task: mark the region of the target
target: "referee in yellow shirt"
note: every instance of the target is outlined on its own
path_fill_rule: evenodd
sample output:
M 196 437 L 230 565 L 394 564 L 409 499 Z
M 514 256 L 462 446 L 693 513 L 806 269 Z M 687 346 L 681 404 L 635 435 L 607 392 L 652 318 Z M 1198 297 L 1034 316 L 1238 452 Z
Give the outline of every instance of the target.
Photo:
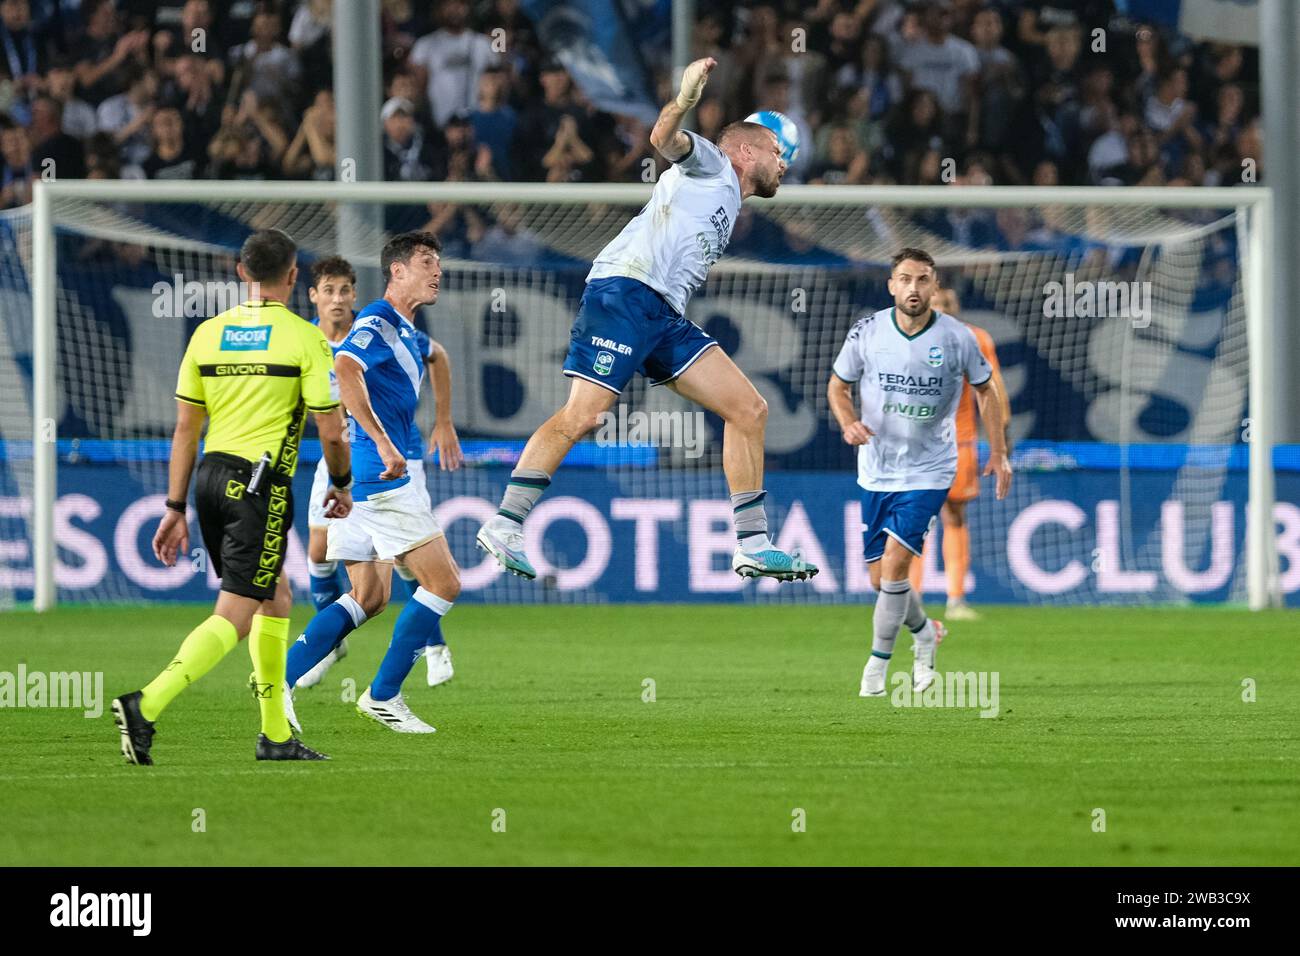
M 195 504 L 205 548 L 222 585 L 213 614 L 191 631 L 165 669 L 141 690 L 117 698 L 111 703 L 125 758 L 132 764 L 150 765 L 154 721 L 180 692 L 210 670 L 247 635 L 262 723 L 254 754 L 258 760 L 327 760 L 294 737 L 286 718 L 283 700 L 291 595 L 289 581 L 281 576 L 293 515 L 292 481 L 307 411 L 314 414 L 330 476 L 325 508 L 330 517 L 345 517 L 352 507 L 350 457 L 336 388 L 331 384 L 332 352 L 321 331 L 284 307 L 297 278 L 296 244 L 280 229 L 255 232 L 243 244 L 237 269 L 239 280 L 255 288 L 257 297 L 202 323 L 191 338 L 181 363 L 176 394 L 178 417 L 171 450 L 167 509 L 152 543 L 156 557 L 170 567 L 189 546 L 186 500 L 204 421 L 208 421 L 204 455 L 196 473 Z

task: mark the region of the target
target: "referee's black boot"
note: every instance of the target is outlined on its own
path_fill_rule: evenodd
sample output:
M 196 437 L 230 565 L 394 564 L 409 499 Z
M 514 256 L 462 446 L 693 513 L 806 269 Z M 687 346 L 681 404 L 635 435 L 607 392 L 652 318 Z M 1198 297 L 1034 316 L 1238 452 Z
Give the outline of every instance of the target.
M 311 749 L 295 737 L 291 736 L 287 741 L 280 743 L 270 741 L 265 734 L 259 733 L 257 740 L 255 755 L 257 760 L 329 760 L 328 756 Z
M 112 701 L 111 707 L 115 723 L 121 734 L 121 751 L 127 762 L 138 765 L 153 765 L 150 753 L 152 741 L 155 731 L 155 723 L 145 719 L 140 710 L 141 690 L 117 698 Z

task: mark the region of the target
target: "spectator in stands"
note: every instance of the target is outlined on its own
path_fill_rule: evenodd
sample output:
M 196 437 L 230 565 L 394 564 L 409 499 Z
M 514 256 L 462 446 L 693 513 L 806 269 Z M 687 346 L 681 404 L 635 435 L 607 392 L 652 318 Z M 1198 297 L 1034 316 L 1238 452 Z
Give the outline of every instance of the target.
M 485 70 L 480 78 L 477 105 L 469 114 L 476 141 L 490 149 L 492 166 L 496 174 L 502 179 L 509 180 L 514 178 L 514 165 L 511 148 L 518 117 L 515 110 L 507 101 L 508 89 L 508 77 L 504 69 L 498 66 L 491 66 Z
M 1180 168 L 1188 151 L 1199 150 L 1203 144 L 1195 123 L 1197 107 L 1186 99 L 1188 88 L 1186 71 L 1180 68 L 1174 68 L 1161 77 L 1156 95 L 1146 101 L 1144 117 L 1147 125 L 1156 135 L 1156 141 L 1165 157 L 1168 170 Z
M 418 38 L 427 31 L 427 4 L 409 0 L 383 0 L 381 7 L 384 57 L 386 62 L 397 63 L 405 61 Z
M 301 72 L 301 66 L 296 52 L 281 42 L 282 26 L 280 15 L 273 7 L 263 7 L 253 16 L 250 40 L 232 50 L 232 86 L 236 89 L 250 89 L 256 94 L 258 102 L 287 118 L 290 109 L 295 103 Z
M 67 60 L 55 60 L 46 78 L 46 86 L 48 94 L 60 103 L 63 132 L 79 140 L 87 139 L 97 131 L 96 110 L 87 103 L 75 96 L 76 76 Z
M 209 158 L 212 164 L 212 177 L 220 179 L 238 179 L 263 180 L 279 178 L 282 156 L 287 148 L 288 140 L 272 109 L 262 104 L 254 90 L 248 89 L 242 95 L 238 109 L 228 104 L 223 110 L 223 124 L 209 147 Z
M 618 116 L 606 135 L 600 138 L 601 157 L 605 178 L 612 182 L 635 181 L 652 181 L 650 170 L 657 169 L 656 158 L 652 155 L 649 145 L 650 128 L 634 117 Z M 702 126 L 697 123 L 697 130 L 700 135 L 710 139 Z
M 384 178 L 389 181 L 422 182 L 444 179 L 446 172 L 445 156 L 442 146 L 431 131 L 426 131 L 415 121 L 415 109 L 408 99 L 391 98 L 382 106 L 381 117 L 384 133 Z
M 1012 146 L 1009 140 L 1012 117 L 1025 92 L 1025 81 L 1020 65 L 1014 56 L 1002 43 L 1004 30 L 1002 18 L 998 11 L 989 6 L 976 12 L 972 22 L 972 39 L 978 60 L 979 120 L 977 139 L 980 148 L 999 153 Z
M 149 124 L 154 148 L 141 165 L 145 178 L 152 179 L 188 180 L 197 179 L 201 170 L 199 158 L 186 140 L 183 120 L 180 112 L 176 107 L 165 106 L 155 111 Z
M 546 60 L 541 66 L 538 76 L 543 98 L 522 116 L 516 130 L 514 139 L 515 171 L 517 176 L 534 181 L 550 181 L 551 169 L 543 161 L 551 152 L 560 136 L 561 121 L 567 117 L 572 121 L 573 131 L 561 145 L 568 147 L 571 139 L 585 144 L 589 138 L 585 113 L 578 105 L 573 94 L 572 81 L 564 67 L 557 60 Z M 551 157 L 554 165 L 571 156 L 566 150 Z
M 868 182 L 869 159 L 867 154 L 857 148 L 852 129 L 845 124 L 831 126 L 827 139 L 824 158 L 815 161 L 809 171 L 808 183 L 819 185 L 863 184 Z
M 320 90 L 313 103 L 305 112 L 297 133 L 287 149 L 283 163 L 283 170 L 286 177 L 291 179 L 332 180 L 335 176 L 335 132 L 336 128 L 335 103 L 332 91 Z
M 436 126 L 441 128 L 455 112 L 475 108 L 479 79 L 484 70 L 499 59 L 489 37 L 469 30 L 469 4 L 464 0 L 446 0 L 441 7 L 441 25 L 437 30 L 419 39 L 411 50 L 410 62 L 424 71 L 428 98 Z
M 407 62 L 393 72 L 387 88 L 385 102 L 394 98 L 404 100 L 410 103 L 414 109 L 414 118 L 417 125 L 428 132 L 437 129 L 426 95 L 427 88 L 420 70 Z
M 306 90 L 318 90 L 332 84 L 332 40 L 331 29 L 333 0 L 306 0 L 300 4 L 291 21 L 288 36 L 289 44 L 297 55 L 302 68 L 302 79 Z
M 197 54 L 186 54 L 177 58 L 173 67 L 173 75 L 163 99 L 167 104 L 175 106 L 180 110 L 185 129 L 186 140 L 196 145 L 209 142 L 221 126 L 223 107 L 218 91 L 214 85 L 210 61 Z
M 12 120 L 0 116 L 0 209 L 8 209 L 29 204 L 31 200 L 31 185 L 40 171 L 34 165 L 27 130 Z
M 44 33 L 33 26 L 29 0 L 0 0 L 0 77 L 11 82 L 14 99 L 28 104 L 44 85 L 42 78 L 50 66 L 50 46 Z
M 977 139 L 978 117 L 975 89 L 980 67 L 979 58 L 972 44 L 949 33 L 950 12 L 935 0 L 925 0 L 920 6 L 921 36 L 914 40 L 900 42 L 895 60 L 907 76 L 909 87 L 932 92 L 942 113 L 946 136 L 950 142 L 974 145 Z
M 1243 129 L 1245 98 L 1241 87 L 1233 83 L 1228 83 L 1219 88 L 1213 117 L 1200 128 L 1202 144 L 1212 150 L 1235 143 Z
M 862 46 L 860 63 L 846 65 L 837 72 L 833 86 L 841 90 L 853 90 L 861 88 L 866 92 L 869 109 L 864 118 L 875 120 L 883 119 L 903 97 L 903 85 L 898 75 L 891 67 L 889 61 L 888 46 L 882 37 L 872 34 L 867 36 Z
M 111 96 L 101 102 L 97 111 L 97 124 L 99 130 L 113 135 L 126 166 L 138 166 L 150 153 L 149 127 L 156 104 L 159 86 L 157 74 L 152 70 L 132 64 L 127 70 L 128 84 L 126 92 Z
M 148 30 L 121 31 L 112 0 L 83 0 L 82 15 L 85 26 L 84 34 L 72 51 L 79 88 L 86 102 L 96 107 L 109 97 L 124 91 L 128 85 L 127 64 L 133 64 L 142 70 L 148 67 L 150 36 Z
M 885 133 L 884 158 L 891 173 L 898 182 L 915 184 L 921 157 L 925 152 L 933 150 L 942 155 L 946 154 L 938 106 L 934 94 L 926 89 L 913 89 L 888 125 Z
M 461 111 L 449 118 L 443 132 L 445 143 L 448 181 L 489 181 L 498 179 L 492 165 L 492 154 L 490 148 L 476 141 L 472 124 L 467 112 Z
M 197 57 L 213 84 L 222 84 L 226 76 L 225 61 L 227 50 L 215 25 L 210 0 L 187 0 L 182 7 L 179 26 L 161 28 L 154 33 L 152 41 L 156 67 L 163 76 L 172 77 L 181 62 L 190 57 Z
M 71 179 L 85 178 L 84 151 L 80 140 L 63 131 L 63 108 L 61 102 L 48 94 L 40 94 L 34 101 L 32 107 L 32 121 L 29 134 L 35 166 L 42 174 Z

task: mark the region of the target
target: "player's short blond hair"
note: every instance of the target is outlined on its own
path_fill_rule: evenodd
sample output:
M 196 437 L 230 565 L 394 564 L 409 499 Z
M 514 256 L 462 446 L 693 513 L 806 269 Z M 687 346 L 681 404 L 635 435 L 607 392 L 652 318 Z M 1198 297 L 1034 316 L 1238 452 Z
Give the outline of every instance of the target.
M 741 120 L 729 124 L 722 129 L 717 139 L 716 144 L 720 150 L 725 151 L 734 144 L 748 142 L 755 145 L 759 144 L 759 134 L 764 133 L 775 135 L 771 129 L 761 124 Z

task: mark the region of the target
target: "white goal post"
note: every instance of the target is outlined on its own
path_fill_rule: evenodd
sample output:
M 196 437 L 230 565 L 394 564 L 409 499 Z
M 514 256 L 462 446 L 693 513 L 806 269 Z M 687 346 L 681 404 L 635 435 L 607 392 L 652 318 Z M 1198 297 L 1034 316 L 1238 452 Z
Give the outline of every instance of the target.
M 35 609 L 44 611 L 55 606 L 55 507 L 58 458 L 56 377 L 59 348 L 57 340 L 56 201 L 153 204 L 205 202 L 350 204 L 529 203 L 553 206 L 599 204 L 629 207 L 629 215 L 650 197 L 649 184 L 407 183 L 85 181 L 37 181 L 33 195 L 31 260 L 33 427 L 32 549 Z M 1243 263 L 1241 289 L 1246 317 L 1250 430 L 1246 555 L 1247 601 L 1252 610 L 1281 604 L 1274 522 L 1274 376 L 1270 269 L 1276 266 L 1270 243 L 1273 194 L 1268 187 L 1245 188 L 813 186 L 785 185 L 774 199 L 753 201 L 779 211 L 780 206 L 867 211 L 875 207 L 962 209 L 1137 207 L 1234 210 Z M 727 268 L 726 256 L 714 272 Z

